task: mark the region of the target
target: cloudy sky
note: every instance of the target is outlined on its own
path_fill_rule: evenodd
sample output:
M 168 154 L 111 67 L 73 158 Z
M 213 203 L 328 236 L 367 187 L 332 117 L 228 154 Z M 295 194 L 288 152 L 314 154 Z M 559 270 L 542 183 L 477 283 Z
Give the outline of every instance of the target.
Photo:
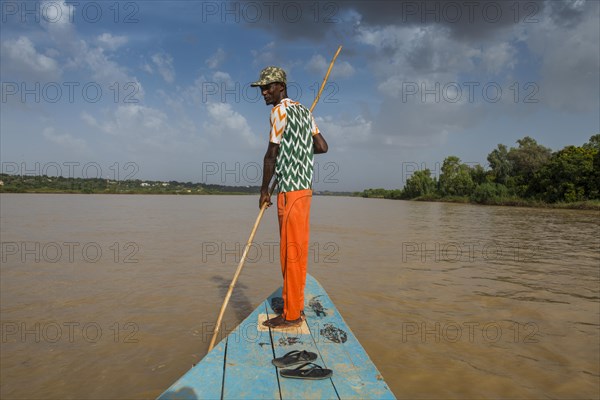
M 600 130 L 599 99 L 599 2 L 582 0 L 528 1 L 319 1 L 75 1 L 50 0 L 38 2 L 2 1 L 1 47 L 1 150 L 2 172 L 125 179 L 172 180 L 240 185 L 258 185 L 268 137 L 268 108 L 250 83 L 258 78 L 259 70 L 268 65 L 283 66 L 288 73 L 289 96 L 310 106 L 337 45 L 344 45 L 314 115 L 331 148 L 328 154 L 316 157 L 315 189 L 322 190 L 361 190 L 371 187 L 400 188 L 413 170 L 429 167 L 436 175 L 444 158 L 454 154 L 466 162 L 487 165 L 486 156 L 499 142 L 511 146 L 526 134 L 554 151 L 570 144 L 581 145 Z

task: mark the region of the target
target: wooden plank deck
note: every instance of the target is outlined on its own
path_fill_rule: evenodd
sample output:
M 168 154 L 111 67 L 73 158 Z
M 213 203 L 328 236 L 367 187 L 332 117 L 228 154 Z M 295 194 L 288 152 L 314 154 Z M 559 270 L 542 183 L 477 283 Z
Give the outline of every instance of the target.
M 336 392 L 331 379 L 312 381 L 280 378 L 281 399 L 295 399 L 299 398 L 310 399 L 338 399 Z M 280 357 L 289 352 L 295 350 L 306 350 L 318 354 L 318 359 L 314 362 L 325 368 L 325 364 L 319 353 L 317 346 L 309 326 L 307 334 L 301 334 L 299 329 L 292 329 L 284 331 L 271 330 L 271 334 L 275 357 Z M 268 309 L 273 313 L 271 306 L 273 299 L 281 299 L 281 287 L 269 297 L 266 302 Z M 305 291 L 305 300 L 306 296 L 307 291 Z
M 305 296 L 306 327 L 284 331 L 269 330 L 258 325 L 259 315 L 273 314 L 271 303 L 281 297 L 281 289 L 277 290 L 268 298 L 230 334 L 225 338 L 200 362 L 161 395 L 159 399 L 329 399 L 396 399 L 382 377 L 323 289 L 315 279 L 308 275 Z M 278 374 L 278 369 L 271 364 L 271 360 L 293 350 L 307 350 L 318 354 L 317 364 L 333 370 L 333 376 L 329 379 L 313 381 L 281 378 Z

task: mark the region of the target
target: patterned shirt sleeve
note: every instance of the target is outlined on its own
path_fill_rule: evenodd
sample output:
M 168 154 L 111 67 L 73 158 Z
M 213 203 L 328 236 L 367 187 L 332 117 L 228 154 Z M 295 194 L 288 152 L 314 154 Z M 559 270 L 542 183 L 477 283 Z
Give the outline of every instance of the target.
M 311 114 L 312 127 L 311 128 L 312 136 L 314 136 L 320 133 L 320 132 L 317 126 L 313 115 Z
M 271 128 L 270 133 L 270 143 L 280 144 L 281 140 L 286 124 L 286 119 L 287 115 L 286 110 L 284 104 L 279 104 L 273 108 L 270 115 L 270 124 Z

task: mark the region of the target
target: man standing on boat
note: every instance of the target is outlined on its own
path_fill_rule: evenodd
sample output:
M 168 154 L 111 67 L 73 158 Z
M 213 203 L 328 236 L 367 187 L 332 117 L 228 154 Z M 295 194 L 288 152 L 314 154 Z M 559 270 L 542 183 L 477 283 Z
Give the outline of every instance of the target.
M 320 132 L 310 111 L 303 105 L 287 97 L 286 74 L 280 67 L 268 66 L 261 71 L 259 80 L 250 85 L 259 87 L 267 105 L 273 105 L 270 115 L 270 139 L 264 159 L 263 177 L 259 205 L 261 209 L 265 201 L 270 207 L 269 183 L 275 173 L 278 183 L 279 192 L 277 196 L 277 203 L 280 238 L 280 259 L 283 277 L 283 297 L 284 305 L 281 315 L 264 322 L 265 326 L 276 329 L 282 329 L 300 326 L 302 322 L 301 314 L 304 307 L 304 292 L 307 272 L 310 208 L 312 193 L 313 167 L 313 154 L 327 153 L 328 145 Z

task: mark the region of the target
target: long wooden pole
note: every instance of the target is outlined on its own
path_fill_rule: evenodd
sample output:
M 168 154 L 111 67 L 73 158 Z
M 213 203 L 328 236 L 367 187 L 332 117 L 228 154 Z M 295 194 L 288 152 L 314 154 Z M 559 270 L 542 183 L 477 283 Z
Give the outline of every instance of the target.
M 341 44 L 334 55 L 323 80 L 317 95 L 313 102 L 313 103 L 310 108 L 311 113 L 319 100 L 322 92 L 325 86 L 332 69 L 336 59 L 341 51 L 342 47 Z
M 266 201 L 261 207 L 257 218 L 255 222 L 249 238 L 244 249 L 243 253 L 228 290 L 223 303 L 216 323 L 215 328 L 208 350 L 210 352 L 214 347 L 220 328 L 224 314 L 236 283 L 242 270 L 249 250 L 251 246 L 256 232 L 268 203 Z M 341 51 L 342 47 L 340 44 L 330 64 L 316 97 L 311 105 L 310 110 L 312 112 L 318 101 L 325 86 L 336 59 Z M 278 182 L 275 180 L 270 188 L 269 195 L 272 195 Z

